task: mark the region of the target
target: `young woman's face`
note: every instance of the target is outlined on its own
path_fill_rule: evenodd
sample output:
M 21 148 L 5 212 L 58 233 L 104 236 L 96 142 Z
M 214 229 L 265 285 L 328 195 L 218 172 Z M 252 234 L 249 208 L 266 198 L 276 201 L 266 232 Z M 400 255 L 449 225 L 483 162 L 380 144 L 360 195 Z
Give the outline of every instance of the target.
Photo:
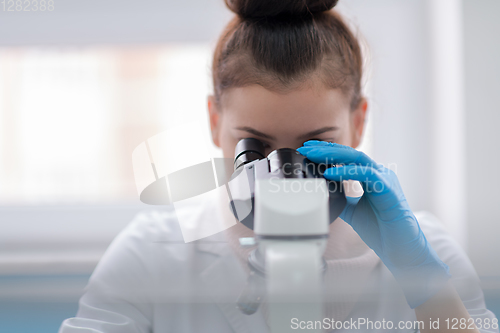
M 225 158 L 234 158 L 235 146 L 240 139 L 251 137 L 261 140 L 266 146 L 266 155 L 277 148 L 299 148 L 305 141 L 313 139 L 334 142 L 353 147 L 358 146 L 362 134 L 367 105 L 365 99 L 356 110 L 350 111 L 349 106 L 349 99 L 338 89 L 328 89 L 322 85 L 316 84 L 297 89 L 285 94 L 270 91 L 259 85 L 254 85 L 230 89 L 224 92 L 219 108 L 215 105 L 213 97 L 209 97 L 208 103 L 211 127 L 214 144 L 222 149 Z

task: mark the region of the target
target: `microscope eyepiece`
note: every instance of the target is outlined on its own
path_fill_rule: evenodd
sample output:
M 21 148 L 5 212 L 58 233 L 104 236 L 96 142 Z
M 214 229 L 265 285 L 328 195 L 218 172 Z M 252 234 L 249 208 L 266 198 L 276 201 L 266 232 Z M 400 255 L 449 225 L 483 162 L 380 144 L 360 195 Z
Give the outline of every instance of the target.
M 289 148 L 280 148 L 270 152 L 266 157 L 264 144 L 260 140 L 253 138 L 245 138 L 238 142 L 235 149 L 234 170 L 231 180 L 231 196 L 230 209 L 236 218 L 244 225 L 250 229 L 254 230 L 254 210 L 253 212 L 256 180 L 271 179 L 323 178 L 323 174 L 326 169 L 334 166 L 323 163 L 315 163 L 309 160 L 295 149 Z M 329 204 L 330 224 L 338 217 L 345 207 L 346 200 L 342 182 L 337 181 L 325 180 L 329 194 Z
M 246 138 L 239 141 L 236 146 L 235 149 L 234 170 L 238 169 L 241 166 L 255 160 L 262 159 L 265 157 L 265 149 L 264 145 L 260 140 L 253 138 Z

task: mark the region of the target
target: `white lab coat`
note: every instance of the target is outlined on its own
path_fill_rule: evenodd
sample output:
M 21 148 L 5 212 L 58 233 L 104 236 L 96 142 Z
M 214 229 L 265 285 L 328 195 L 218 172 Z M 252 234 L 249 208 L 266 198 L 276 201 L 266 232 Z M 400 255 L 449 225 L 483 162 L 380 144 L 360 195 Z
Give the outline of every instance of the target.
M 102 258 L 92 275 L 80 302 L 77 317 L 66 319 L 61 325 L 59 333 L 96 332 L 117 333 L 158 332 L 187 333 L 193 332 L 236 333 L 269 332 L 260 308 L 255 314 L 249 316 L 241 313 L 235 306 L 235 301 L 246 283 L 247 275 L 220 233 L 196 242 L 185 244 L 175 213 L 171 210 L 163 208 L 143 211 L 116 237 Z M 450 266 L 453 282 L 470 315 L 476 320 L 495 319 L 494 314 L 486 309 L 478 277 L 465 253 L 431 214 L 422 212 L 415 214 L 427 239 L 443 261 Z M 416 321 L 415 312 L 407 304 L 403 294 L 388 269 L 380 262 L 372 272 L 362 298 L 348 315 L 355 321 L 364 318 L 373 321 L 391 321 L 396 324 L 402 321 Z M 216 209 L 206 204 L 196 207 L 183 207 L 188 211 L 176 213 L 198 219 L 217 213 Z M 370 329 L 357 327 L 338 331 L 401 332 L 414 332 L 416 329 Z M 498 332 L 498 329 L 482 329 L 481 332 Z

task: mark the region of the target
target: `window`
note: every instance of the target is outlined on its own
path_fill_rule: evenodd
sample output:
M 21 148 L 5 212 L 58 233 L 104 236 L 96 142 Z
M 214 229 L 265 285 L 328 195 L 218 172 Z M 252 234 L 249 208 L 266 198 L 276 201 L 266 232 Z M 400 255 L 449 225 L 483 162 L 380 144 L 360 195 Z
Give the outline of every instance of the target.
M 138 202 L 131 161 L 132 152 L 141 142 L 171 126 L 196 118 L 207 117 L 206 98 L 210 90 L 209 70 L 211 51 L 209 44 L 178 44 L 162 47 L 123 48 L 118 47 L 10 48 L 0 50 L 0 205 L 51 204 Z

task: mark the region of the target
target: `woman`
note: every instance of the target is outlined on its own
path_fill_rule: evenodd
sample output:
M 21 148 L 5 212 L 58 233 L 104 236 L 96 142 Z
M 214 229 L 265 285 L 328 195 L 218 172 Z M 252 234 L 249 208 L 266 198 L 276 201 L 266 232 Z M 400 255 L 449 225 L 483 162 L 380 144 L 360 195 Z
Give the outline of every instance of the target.
M 498 323 L 494 315 L 486 309 L 478 278 L 466 255 L 429 213 L 414 214 L 407 203 L 395 174 L 354 149 L 359 145 L 363 133 L 367 103 L 361 92 L 362 58 L 359 42 L 334 9 L 337 0 L 280 1 L 258 0 L 226 0 L 228 7 L 237 14 L 220 37 L 214 54 L 213 69 L 214 95 L 209 97 L 208 105 L 213 142 L 222 149 L 225 158 L 233 158 L 236 143 L 243 138 L 252 136 L 266 143 L 268 152 L 281 147 L 294 148 L 311 160 L 346 165 L 325 171 L 325 177 L 334 180 L 358 180 L 365 192 L 360 198 L 350 198 L 341 218 L 330 225 L 330 236 L 325 256 L 328 267 L 325 279 L 328 288 L 325 302 L 326 318 L 320 329 L 375 331 L 498 332 Z M 115 239 L 91 277 L 76 318 L 66 319 L 59 332 L 264 332 L 268 331 L 268 314 L 266 300 L 254 315 L 244 315 L 235 308 L 235 301 L 245 284 L 248 269 L 246 259 L 250 249 L 241 249 L 237 243 L 239 237 L 252 235 L 252 231 L 239 224 L 200 242 L 184 243 L 176 218 L 190 218 L 195 226 L 206 219 L 227 220 L 229 211 L 208 200 L 175 211 L 153 211 L 140 215 Z M 310 327 L 297 317 L 283 326 L 291 331 Z M 331 320 L 342 323 L 340 327 Z

